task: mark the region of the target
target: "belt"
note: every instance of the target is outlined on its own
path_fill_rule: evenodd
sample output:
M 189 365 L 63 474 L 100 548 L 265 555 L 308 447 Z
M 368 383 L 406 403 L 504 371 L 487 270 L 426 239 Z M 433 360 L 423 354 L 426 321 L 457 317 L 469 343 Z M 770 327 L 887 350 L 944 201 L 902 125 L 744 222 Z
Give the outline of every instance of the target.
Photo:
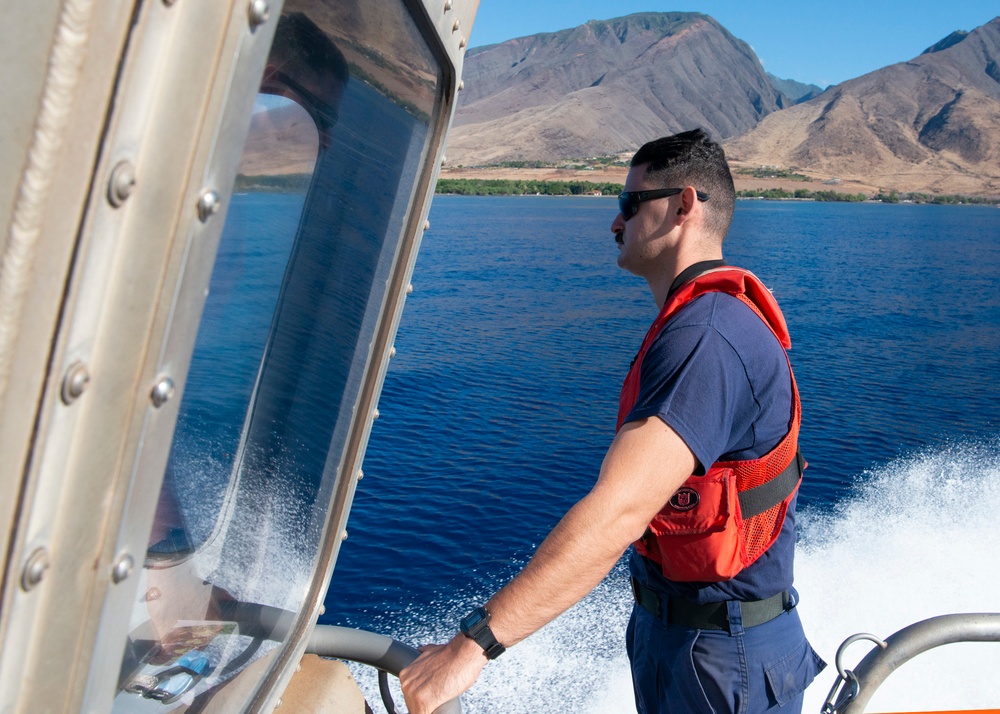
M 632 586 L 636 602 L 658 619 L 667 624 L 678 625 L 694 629 L 721 630 L 730 631 L 727 601 L 699 605 L 683 598 L 663 596 L 632 578 Z M 739 601 L 743 629 L 754 627 L 766 623 L 794 607 L 794 602 L 786 590 L 766 599 L 751 601 Z

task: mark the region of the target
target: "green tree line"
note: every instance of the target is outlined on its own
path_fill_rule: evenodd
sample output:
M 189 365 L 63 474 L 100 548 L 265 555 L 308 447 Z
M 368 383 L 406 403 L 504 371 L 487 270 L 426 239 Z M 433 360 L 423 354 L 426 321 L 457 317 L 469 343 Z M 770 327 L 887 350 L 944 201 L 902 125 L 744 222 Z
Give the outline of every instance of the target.
M 439 179 L 435 193 L 479 196 L 500 195 L 583 195 L 598 191 L 607 196 L 615 196 L 625 188 L 620 184 L 579 181 L 495 180 L 478 179 Z M 982 197 L 958 195 L 937 195 L 921 193 L 902 193 L 895 191 L 870 196 L 860 193 L 842 193 L 830 190 L 813 191 L 805 188 L 789 191 L 778 188 L 738 190 L 737 197 L 782 200 L 792 199 L 822 201 L 857 202 L 872 200 L 888 203 L 901 203 L 999 205 L 1000 197 Z M 268 175 L 249 176 L 241 174 L 236 177 L 235 192 L 303 193 L 308 189 L 312 176 L 307 174 Z
M 234 192 L 303 193 L 307 190 L 313 174 L 303 173 L 301 174 L 267 175 L 249 176 L 238 174 L 234 185 Z
M 871 196 L 861 193 L 844 193 L 828 190 L 813 191 L 806 189 L 798 189 L 794 191 L 788 191 L 778 188 L 754 189 L 738 191 L 737 196 L 743 198 L 754 198 L 784 200 L 792 199 L 822 201 L 847 202 L 879 201 L 885 203 L 902 203 L 949 204 L 953 205 L 964 204 L 993 205 L 1000 203 L 1000 197 L 981 197 L 954 195 L 936 195 L 920 193 L 900 193 L 896 191 L 884 192 Z
M 862 202 L 869 199 L 865 194 L 850 194 L 827 190 L 811 191 L 807 189 L 798 189 L 794 191 L 788 191 L 778 188 L 754 189 L 737 191 L 737 196 L 741 198 L 755 198 L 781 200 L 795 199 L 804 200 L 850 202 Z
M 623 190 L 623 185 L 612 183 L 596 183 L 584 181 L 493 180 L 480 179 L 439 179 L 436 188 L 436 194 L 447 194 L 484 196 L 495 195 L 584 195 L 598 190 L 604 195 L 616 195 Z

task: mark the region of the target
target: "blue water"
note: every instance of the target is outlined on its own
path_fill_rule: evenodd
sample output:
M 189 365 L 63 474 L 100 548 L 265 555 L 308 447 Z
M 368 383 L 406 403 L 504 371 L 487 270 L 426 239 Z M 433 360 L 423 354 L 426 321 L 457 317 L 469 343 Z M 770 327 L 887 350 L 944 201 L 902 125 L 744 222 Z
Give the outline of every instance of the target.
M 591 486 L 612 435 L 619 382 L 656 310 L 644 281 L 620 271 L 609 227 L 616 205 L 608 199 L 547 197 L 478 198 L 445 196 L 436 198 L 396 344 L 398 354 L 390 365 L 350 524 L 351 538 L 342 549 L 323 619 L 365 625 L 426 608 L 454 589 L 474 599 L 488 595 L 526 559 L 563 512 Z M 727 260 L 756 272 L 774 292 L 785 313 L 793 339 L 791 355 L 803 401 L 802 449 L 811 465 L 799 499 L 802 508 L 826 509 L 846 496 L 857 476 L 904 453 L 1000 432 L 1000 405 L 994 379 L 1000 368 L 1000 216 L 996 208 L 812 203 L 740 202 L 726 248 Z
M 354 505 L 321 622 L 367 627 L 416 643 L 449 638 L 460 616 L 489 596 L 518 570 L 567 508 L 590 488 L 612 436 L 620 380 L 656 310 L 644 282 L 617 269 L 610 225 L 616 206 L 610 199 L 550 197 L 473 198 L 436 197 L 402 321 Z M 828 582 L 859 549 L 896 563 L 908 562 L 910 546 L 855 537 L 902 503 L 904 521 L 936 516 L 940 485 L 965 480 L 969 498 L 948 501 L 951 515 L 978 508 L 977 531 L 957 535 L 984 544 L 999 540 L 992 516 L 1000 500 L 988 485 L 1000 477 L 1000 402 L 995 376 L 1000 372 L 1000 214 L 996 208 L 863 204 L 740 202 L 725 250 L 730 262 L 751 269 L 773 289 L 789 324 L 804 413 L 801 444 L 810 465 L 801 492 L 800 590 L 835 595 Z M 621 638 L 629 600 L 620 569 L 583 604 L 511 653 L 466 699 L 466 711 L 631 711 Z M 841 639 L 861 628 L 825 613 L 812 615 L 811 638 L 828 660 Z M 885 561 L 847 566 L 871 579 L 886 571 Z M 897 584 L 884 611 L 903 612 L 894 602 L 913 590 Z M 885 636 L 908 622 L 870 624 Z M 917 478 L 922 496 L 910 502 L 907 481 Z M 992 592 L 1000 576 L 993 565 L 985 572 Z M 568 642 L 573 655 L 552 656 Z M 816 685 L 824 696 L 833 676 Z M 839 595 L 834 610 L 850 612 Z M 986 589 L 973 579 L 967 592 Z

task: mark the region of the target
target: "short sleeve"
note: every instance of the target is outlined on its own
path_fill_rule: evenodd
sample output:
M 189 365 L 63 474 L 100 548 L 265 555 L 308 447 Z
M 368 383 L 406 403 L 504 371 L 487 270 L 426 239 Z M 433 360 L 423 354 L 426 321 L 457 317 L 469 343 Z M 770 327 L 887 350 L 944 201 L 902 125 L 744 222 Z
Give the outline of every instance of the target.
M 773 393 L 776 380 L 780 399 L 781 378 L 788 382 L 788 369 L 779 343 L 761 319 L 741 302 L 728 295 L 713 293 L 694 300 L 670 321 L 651 346 L 642 363 L 639 396 L 626 421 L 657 416 L 669 425 L 685 442 L 699 462 L 699 473 L 721 458 L 758 458 L 775 444 L 758 443 L 756 423 L 762 414 L 757 392 Z M 777 439 L 786 432 L 790 403 L 790 389 L 786 388 L 784 415 L 776 426 Z

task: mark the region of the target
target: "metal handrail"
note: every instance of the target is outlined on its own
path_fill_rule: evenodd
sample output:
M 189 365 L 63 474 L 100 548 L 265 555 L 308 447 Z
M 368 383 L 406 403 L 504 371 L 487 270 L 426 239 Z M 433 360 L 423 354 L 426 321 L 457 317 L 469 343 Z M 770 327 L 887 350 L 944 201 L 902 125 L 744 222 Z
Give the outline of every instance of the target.
M 377 668 L 382 672 L 388 672 L 398 677 L 399 672 L 417 658 L 421 654 L 417 649 L 386 636 L 362 630 L 337 626 L 317 625 L 314 629 L 306 649 L 307 653 L 348 660 Z M 458 697 L 444 704 L 436 710 L 434 714 L 461 714 L 462 710 Z M 386 701 L 388 693 L 384 678 L 380 678 L 380 688 L 383 700 L 390 712 L 394 712 L 391 697 Z
M 823 714 L 862 714 L 874 693 L 890 674 L 911 659 L 924 652 L 943 645 L 961 642 L 989 641 L 1000 642 L 1000 613 L 967 613 L 945 615 L 927 619 L 908 626 L 888 637 L 883 644 L 871 635 L 856 635 L 846 641 L 837 652 L 837 667 L 839 675 L 822 710 Z M 840 659 L 846 646 L 859 638 L 875 640 L 878 645 L 862 660 L 854 671 L 843 669 Z

